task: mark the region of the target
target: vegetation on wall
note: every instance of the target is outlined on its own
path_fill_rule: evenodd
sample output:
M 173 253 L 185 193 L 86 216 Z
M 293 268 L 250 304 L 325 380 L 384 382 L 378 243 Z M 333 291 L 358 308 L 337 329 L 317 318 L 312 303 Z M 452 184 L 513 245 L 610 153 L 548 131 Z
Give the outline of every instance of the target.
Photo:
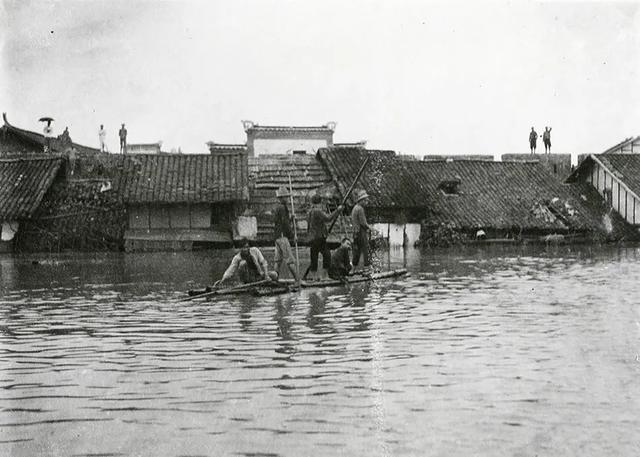
M 416 244 L 416 246 L 423 247 L 448 247 L 463 244 L 468 241 L 467 235 L 456 228 L 453 223 L 448 222 L 448 223 L 443 222 L 438 225 L 431 225 L 423 224 L 421 229 L 420 238 Z
M 54 251 L 71 250 L 90 251 L 121 250 L 123 246 L 124 231 L 126 227 L 126 213 L 124 204 L 110 187 L 110 180 L 84 180 L 57 183 L 49 190 L 33 219 L 25 223 L 19 232 L 16 242 L 16 249 L 20 251 Z

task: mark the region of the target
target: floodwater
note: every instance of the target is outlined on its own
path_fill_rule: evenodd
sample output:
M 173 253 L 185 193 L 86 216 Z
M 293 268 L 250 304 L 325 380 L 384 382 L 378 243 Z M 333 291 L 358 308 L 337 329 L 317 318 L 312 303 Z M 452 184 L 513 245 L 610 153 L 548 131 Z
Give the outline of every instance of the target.
M 438 252 L 398 251 L 383 255 L 383 267 L 407 267 L 412 275 L 405 279 L 264 298 L 220 298 L 209 301 L 176 302 L 188 288 L 202 287 L 220 274 L 231 253 L 119 254 L 0 257 L 0 456 L 424 456 L 640 456 L 640 249 L 636 247 L 515 247 L 497 246 Z

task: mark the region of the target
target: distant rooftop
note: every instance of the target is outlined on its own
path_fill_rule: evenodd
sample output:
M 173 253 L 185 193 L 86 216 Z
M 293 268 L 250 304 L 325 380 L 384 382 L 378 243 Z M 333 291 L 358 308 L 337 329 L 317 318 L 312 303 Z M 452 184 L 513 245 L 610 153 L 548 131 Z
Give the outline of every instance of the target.
M 244 120 L 242 121 L 245 132 L 252 131 L 265 131 L 282 132 L 286 131 L 305 132 L 333 132 L 336 126 L 336 122 L 327 122 L 326 124 L 319 126 L 272 126 L 260 125 L 248 120 Z
M 360 140 L 362 141 L 354 142 L 347 142 L 335 143 L 334 142 L 333 147 L 342 148 L 366 148 L 367 142 L 367 140 Z
M 15 159 L 0 159 L 0 221 L 8 221 L 24 219 L 32 216 L 40 204 L 46 192 L 50 187 L 63 163 L 63 159 L 58 156 L 37 156 Z
M 611 147 L 603 152 L 601 153 L 604 154 L 631 153 L 634 153 L 634 145 L 635 147 L 635 152 L 639 152 L 640 150 L 638 147 L 640 144 L 640 136 L 635 137 L 630 137 Z
M 247 149 L 247 145 L 245 144 L 217 143 L 209 140 L 206 144 L 210 150 L 217 150 L 215 151 L 227 150 L 232 151 L 243 150 L 243 151 Z
M 42 134 L 24 129 L 16 127 L 9 123 L 6 113 L 2 113 L 4 124 L 0 127 L 0 131 L 3 135 L 12 134 L 16 136 L 19 140 L 35 147 L 40 151 L 47 142 L 47 140 Z M 52 152 L 63 152 L 68 148 L 74 147 L 78 152 L 94 154 L 101 153 L 98 149 L 87 146 L 81 145 L 72 141 L 66 128 L 61 135 L 50 138 L 50 145 Z

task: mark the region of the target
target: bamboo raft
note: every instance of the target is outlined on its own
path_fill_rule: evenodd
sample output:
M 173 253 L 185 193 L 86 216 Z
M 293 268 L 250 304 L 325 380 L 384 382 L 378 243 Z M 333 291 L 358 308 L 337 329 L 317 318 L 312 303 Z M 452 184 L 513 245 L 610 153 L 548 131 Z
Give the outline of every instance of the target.
M 221 289 L 209 289 L 197 291 L 191 290 L 187 293 L 190 295 L 183 300 L 189 300 L 213 296 L 232 295 L 252 295 L 256 296 L 275 295 L 283 294 L 293 292 L 298 290 L 298 286 L 294 280 L 288 279 L 289 280 L 271 281 L 268 280 Z M 315 281 L 301 281 L 300 288 L 305 289 L 334 287 L 350 284 L 375 281 L 385 279 L 405 276 L 407 272 L 406 268 L 380 272 L 369 274 L 354 274 L 346 277 L 342 280 L 331 279 Z

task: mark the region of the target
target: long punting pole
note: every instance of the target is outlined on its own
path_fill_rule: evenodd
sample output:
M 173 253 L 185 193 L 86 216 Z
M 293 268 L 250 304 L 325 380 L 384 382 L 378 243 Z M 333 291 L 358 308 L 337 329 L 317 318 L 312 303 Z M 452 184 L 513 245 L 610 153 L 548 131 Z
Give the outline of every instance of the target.
M 355 186 L 362 174 L 372 155 L 368 155 L 359 170 L 354 180 L 344 196 L 340 205 L 344 205 L 355 187 Z M 330 225 L 328 229 L 328 234 L 331 232 L 338 218 L 335 218 Z
M 288 176 L 289 180 L 289 184 L 290 198 L 292 211 L 293 221 L 294 235 L 294 239 L 296 259 L 296 269 L 297 285 L 300 286 L 300 282 L 301 280 L 300 276 L 299 259 L 298 249 L 297 232 L 297 227 L 294 204 L 292 188 L 291 174 L 289 172 Z
M 347 191 L 340 204 L 340 205 L 344 205 L 355 187 L 355 186 L 362 174 L 372 155 L 368 155 L 359 170 L 354 180 L 351 185 Z M 327 233 L 327 237 L 331 232 L 335 224 L 340 217 L 339 214 L 331 223 L 328 229 Z M 311 265 L 308 266 L 305 272 L 304 276 L 305 280 L 310 270 Z M 343 230 L 345 226 L 341 220 L 341 224 L 343 224 Z M 346 228 L 345 230 L 345 237 L 346 235 Z
M 201 293 L 194 295 L 180 298 L 174 301 L 177 303 L 178 302 L 190 301 L 215 295 L 222 295 L 242 291 L 264 284 L 272 282 L 268 279 L 245 284 L 241 284 L 236 286 L 220 289 L 215 288 L 209 292 Z

